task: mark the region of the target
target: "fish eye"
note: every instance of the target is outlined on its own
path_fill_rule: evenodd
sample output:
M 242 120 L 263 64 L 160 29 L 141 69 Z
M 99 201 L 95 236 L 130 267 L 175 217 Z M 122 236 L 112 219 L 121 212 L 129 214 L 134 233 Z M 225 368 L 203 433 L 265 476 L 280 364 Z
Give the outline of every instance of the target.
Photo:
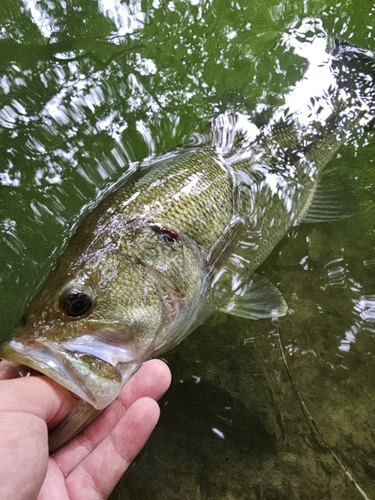
M 90 296 L 83 292 L 75 289 L 71 289 L 63 294 L 60 299 L 60 306 L 65 314 L 71 317 L 79 317 L 85 314 L 92 308 L 93 302 L 92 298 Z

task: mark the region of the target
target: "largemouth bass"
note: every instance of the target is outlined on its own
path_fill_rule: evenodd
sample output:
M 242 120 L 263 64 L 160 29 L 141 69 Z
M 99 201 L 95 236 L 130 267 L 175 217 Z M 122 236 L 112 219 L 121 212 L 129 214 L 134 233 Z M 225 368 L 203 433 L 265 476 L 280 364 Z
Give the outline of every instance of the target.
M 82 399 L 75 412 L 55 433 L 51 442 L 52 449 L 62 445 L 116 398 L 123 385 L 144 361 L 175 346 L 217 309 L 248 318 L 274 318 L 287 313 L 287 306 L 280 292 L 263 277 L 254 272 L 291 227 L 303 221 L 336 218 L 343 214 L 339 204 L 324 193 L 324 168 L 341 145 L 373 119 L 375 106 L 374 62 L 371 53 L 336 41 L 332 54 L 325 53 L 324 60 L 310 67 L 305 76 L 286 97 L 285 104 L 275 111 L 266 125 L 258 126 L 246 116 L 225 114 L 213 121 L 211 133 L 187 147 L 148 161 L 129 171 L 79 225 L 53 270 L 30 305 L 12 338 L 0 348 L 1 357 L 37 370 L 50 377 Z

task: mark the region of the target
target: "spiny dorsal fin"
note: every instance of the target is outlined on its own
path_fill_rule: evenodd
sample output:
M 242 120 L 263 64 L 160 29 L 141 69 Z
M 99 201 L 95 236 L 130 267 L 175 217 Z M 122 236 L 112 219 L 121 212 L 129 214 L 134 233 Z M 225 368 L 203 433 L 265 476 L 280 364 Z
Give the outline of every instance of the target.
M 249 145 L 256 139 L 260 132 L 260 130 L 252 121 L 250 115 L 239 113 L 224 113 L 211 121 L 211 142 L 221 156 L 225 158 L 230 163 L 231 157 L 236 156 L 242 151 L 249 151 Z

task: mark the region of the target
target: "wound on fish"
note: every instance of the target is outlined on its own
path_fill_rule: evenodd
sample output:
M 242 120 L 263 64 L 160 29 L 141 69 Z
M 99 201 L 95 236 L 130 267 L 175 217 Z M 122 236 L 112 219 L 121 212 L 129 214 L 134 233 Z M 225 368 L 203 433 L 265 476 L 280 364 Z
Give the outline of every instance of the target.
M 162 235 L 163 239 L 168 242 L 176 242 L 179 236 L 178 233 L 168 228 L 161 226 L 154 226 L 153 229 L 157 232 Z

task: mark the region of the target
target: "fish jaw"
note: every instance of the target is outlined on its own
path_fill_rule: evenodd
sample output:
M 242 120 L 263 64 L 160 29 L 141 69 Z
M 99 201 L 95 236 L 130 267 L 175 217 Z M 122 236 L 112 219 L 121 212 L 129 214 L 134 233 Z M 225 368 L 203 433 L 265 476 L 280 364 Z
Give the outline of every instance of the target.
M 50 341 L 21 341 L 13 339 L 0 346 L 0 357 L 26 366 L 46 375 L 100 411 L 108 406 L 118 395 L 123 384 L 123 375 L 115 366 L 93 354 L 72 349 L 61 343 Z M 132 374 L 136 369 L 135 362 L 131 362 L 129 368 Z

